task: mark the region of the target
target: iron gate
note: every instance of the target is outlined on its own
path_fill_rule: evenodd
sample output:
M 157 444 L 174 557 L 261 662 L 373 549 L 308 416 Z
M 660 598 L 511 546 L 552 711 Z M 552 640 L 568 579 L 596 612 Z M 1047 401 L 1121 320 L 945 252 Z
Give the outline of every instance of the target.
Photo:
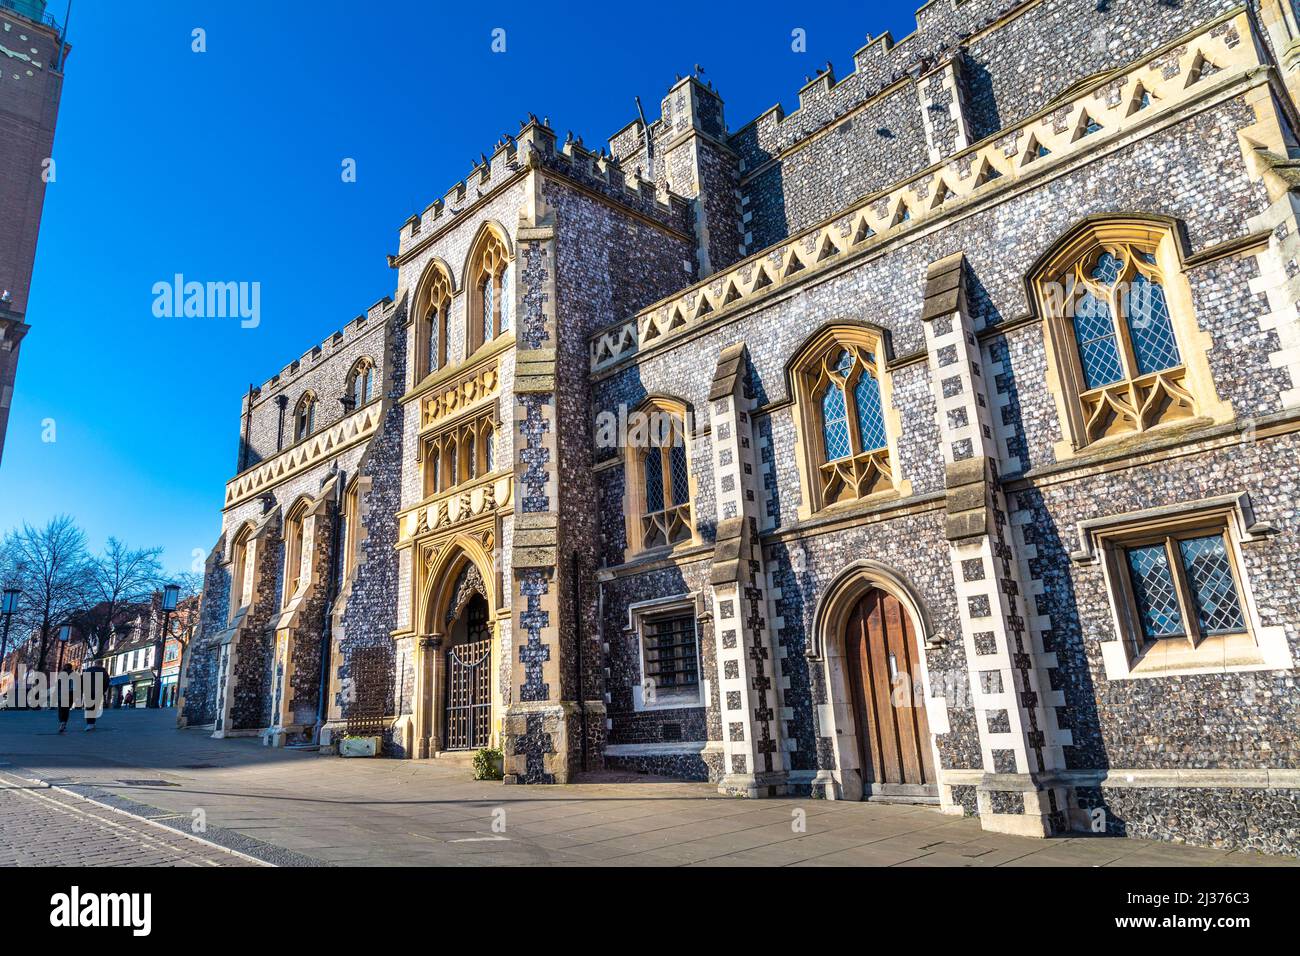
M 491 732 L 491 640 L 485 608 L 480 600 L 474 600 L 467 609 L 468 642 L 447 649 L 447 694 L 445 750 L 473 750 L 488 746 Z

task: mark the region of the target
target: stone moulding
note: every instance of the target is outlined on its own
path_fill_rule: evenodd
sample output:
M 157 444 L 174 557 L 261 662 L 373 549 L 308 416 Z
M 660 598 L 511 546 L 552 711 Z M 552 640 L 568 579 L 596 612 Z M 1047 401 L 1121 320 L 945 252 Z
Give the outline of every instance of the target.
M 1242 540 L 1252 542 L 1277 532 L 1271 524 L 1258 520 L 1252 505 L 1249 493 L 1243 491 L 1201 500 L 1082 520 L 1077 524 L 1078 548 L 1069 555 L 1076 564 L 1094 564 L 1100 559 L 1096 537 L 1098 532 L 1157 520 L 1189 518 L 1201 514 L 1224 512 L 1232 515 L 1239 524 Z
M 227 509 L 261 493 L 335 455 L 342 451 L 371 437 L 378 428 L 383 412 L 383 403 L 375 401 L 309 438 L 292 446 L 233 479 L 227 484 L 224 507 Z
M 467 484 L 441 494 L 398 515 L 399 545 L 412 539 L 448 528 L 459 526 L 481 516 L 493 514 L 513 507 L 513 476 L 507 472 L 490 476 L 475 484 Z
M 463 411 L 476 407 L 496 395 L 499 389 L 500 379 L 497 362 L 493 361 L 490 365 L 482 366 L 468 371 L 436 388 L 433 392 L 421 400 L 420 432 L 435 428 Z
M 703 323 L 709 316 L 805 278 L 807 274 L 931 221 L 969 197 L 1001 190 L 1042 168 L 1059 163 L 1126 134 L 1160 114 L 1164 114 L 1260 66 L 1247 13 L 1241 10 L 1213 21 L 1134 64 L 1101 77 L 1066 102 L 1058 102 L 1021 123 L 1004 130 L 883 191 L 867 197 L 830 220 L 796 234 L 624 320 L 596 332 L 589 340 L 591 373 L 602 372 L 646 348 Z

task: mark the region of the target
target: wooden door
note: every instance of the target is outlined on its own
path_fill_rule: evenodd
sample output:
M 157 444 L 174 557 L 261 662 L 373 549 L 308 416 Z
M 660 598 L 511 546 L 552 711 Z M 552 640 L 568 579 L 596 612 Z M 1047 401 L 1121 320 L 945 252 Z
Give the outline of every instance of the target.
M 931 785 L 936 783 L 928 724 L 922 698 L 919 651 L 910 618 L 898 600 L 874 588 L 861 599 L 850 614 L 845 633 L 846 667 L 855 713 L 864 788 L 869 795 L 873 786 L 908 785 Z

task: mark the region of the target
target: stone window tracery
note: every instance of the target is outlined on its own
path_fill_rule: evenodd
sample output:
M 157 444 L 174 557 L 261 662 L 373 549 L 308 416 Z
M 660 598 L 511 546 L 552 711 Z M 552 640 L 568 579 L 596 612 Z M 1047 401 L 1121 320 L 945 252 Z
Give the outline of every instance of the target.
M 1204 352 L 1208 345 L 1197 327 L 1175 237 L 1169 227 L 1154 221 L 1117 219 L 1089 223 L 1067 236 L 1036 271 L 1033 280 L 1038 306 L 1046 318 L 1060 405 L 1074 449 L 1201 417 L 1228 418 L 1231 410 L 1217 400 Z
M 510 331 L 512 323 L 512 307 L 513 299 L 511 263 L 505 242 L 495 229 L 488 228 L 483 234 L 471 262 L 470 274 L 472 295 L 470 304 L 469 337 L 471 352 Z
M 685 406 L 680 402 L 655 398 L 647 401 L 629 416 L 625 461 L 629 555 L 695 540 L 695 531 L 691 500 L 691 480 Z
M 794 382 L 802 436 L 800 447 L 806 487 L 805 505 L 808 514 L 830 505 L 858 500 L 896 489 L 897 480 L 891 452 L 888 409 L 888 377 L 885 371 L 883 342 L 875 331 L 858 326 L 841 326 L 823 331 L 804 349 L 794 362 Z
M 423 438 L 422 449 L 424 484 L 424 497 L 430 497 L 491 474 L 495 469 L 496 458 L 494 448 L 497 424 L 492 413 L 488 412 L 470 418 Z

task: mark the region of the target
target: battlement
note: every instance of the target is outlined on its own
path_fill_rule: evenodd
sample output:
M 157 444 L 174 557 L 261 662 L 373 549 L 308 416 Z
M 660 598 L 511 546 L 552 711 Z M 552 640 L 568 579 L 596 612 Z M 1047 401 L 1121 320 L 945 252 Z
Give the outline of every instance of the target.
M 593 151 L 586 148 L 582 138 L 569 133 L 563 143 L 557 143 L 557 136 L 548 119 L 529 114 L 515 135 L 506 134 L 495 144 L 491 157 L 482 154 L 467 178 L 453 185 L 442 198 L 434 201 L 421 214 L 411 216 L 402 226 L 399 241 L 399 256 L 429 233 L 453 219 L 471 205 L 529 165 L 549 169 L 578 180 L 619 202 L 633 207 L 639 212 L 680 228 L 688 228 L 688 204 L 686 200 L 656 186 L 654 182 L 627 173 L 619 159 L 602 149 Z
M 253 387 L 250 394 L 244 398 L 244 412 L 248 411 L 250 403 L 254 406 L 260 404 L 291 384 L 298 376 L 316 367 L 360 337 L 381 326 L 384 313 L 392 304 L 391 297 L 385 296 L 370 306 L 366 312 L 357 316 L 323 342 L 311 348 L 261 385 Z
M 752 169 L 831 124 L 858 105 L 901 82 L 918 80 L 955 57 L 959 47 L 977 34 L 1009 21 L 1042 1 L 1039 0 L 934 0 L 916 11 L 917 30 L 896 43 L 888 31 L 873 38 L 853 54 L 854 71 L 837 82 L 832 64 L 826 64 L 798 92 L 799 107 L 788 115 L 781 104 L 777 104 L 731 134 L 729 144 L 740 153 L 744 169 Z

